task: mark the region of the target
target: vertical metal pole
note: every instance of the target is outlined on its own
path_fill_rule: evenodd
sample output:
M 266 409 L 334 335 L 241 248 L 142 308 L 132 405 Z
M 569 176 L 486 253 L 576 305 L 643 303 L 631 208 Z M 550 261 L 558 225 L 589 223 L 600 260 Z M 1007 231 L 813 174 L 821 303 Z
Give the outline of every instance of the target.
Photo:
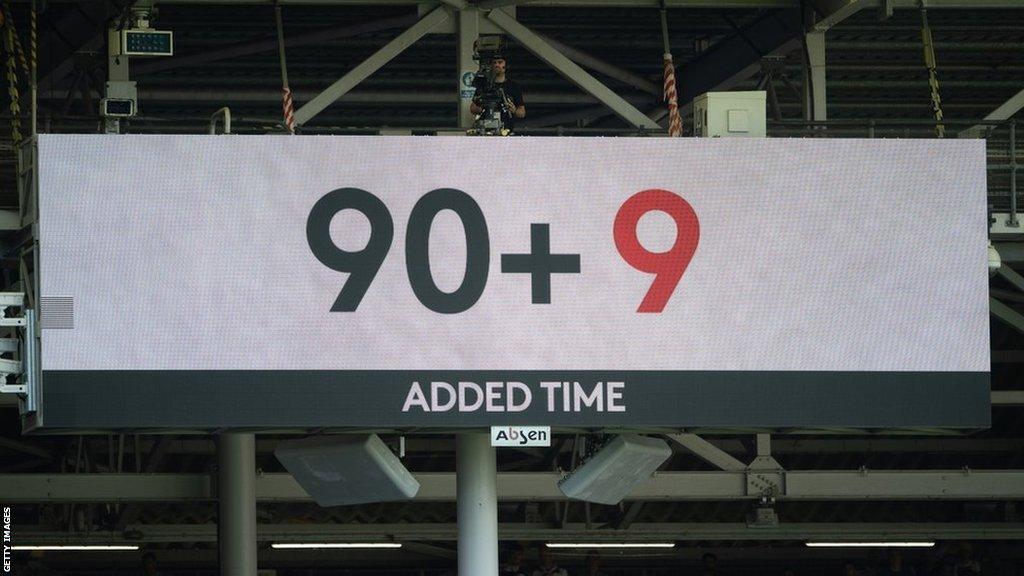
M 282 79 L 282 83 L 285 88 L 289 88 L 289 84 L 287 70 L 285 43 L 283 35 L 283 24 L 280 4 L 276 2 L 274 6 L 278 45 L 279 59 Z
M 660 8 L 660 19 L 663 43 L 663 52 L 667 54 L 671 52 L 667 22 L 667 9 L 664 0 L 661 1 Z
M 807 68 L 805 72 L 805 120 L 812 120 L 816 122 L 822 122 L 827 120 L 826 76 L 826 59 L 825 32 L 814 32 L 805 35 L 805 40 L 807 55 Z
M 289 133 L 295 135 L 295 126 L 293 97 L 290 87 L 288 77 L 286 59 L 286 54 L 281 7 L 279 3 L 275 1 L 274 5 L 279 57 L 282 79 L 282 107 L 284 124 Z M 226 119 L 226 123 L 229 122 L 229 113 Z M 230 133 L 230 127 L 228 126 L 226 132 Z
M 129 82 L 129 57 L 121 54 L 120 46 L 121 38 L 120 31 L 115 28 L 108 29 L 108 82 Z M 104 117 L 104 125 L 106 133 L 120 133 L 120 121 L 116 118 Z
M 470 110 L 473 91 L 471 81 L 478 67 L 473 59 L 474 49 L 474 43 L 478 37 L 479 29 L 479 10 L 474 7 L 468 7 L 458 12 L 458 79 L 459 127 L 466 129 L 472 128 L 475 119 Z M 467 87 L 467 78 L 469 83 Z
M 1009 125 L 1009 150 L 1010 172 L 1010 217 L 1008 225 L 1012 227 L 1019 227 L 1017 215 L 1017 173 L 1016 150 L 1016 121 L 1011 121 Z
M 221 575 L 226 576 L 255 576 L 257 569 L 257 549 L 255 482 L 255 436 L 250 433 L 225 432 L 218 436 L 218 457 L 219 463 L 218 486 L 219 511 L 218 532 Z
M 456 444 L 457 518 L 458 524 L 458 573 L 473 576 L 498 576 L 497 472 L 495 448 L 490 445 L 489 434 L 473 433 L 457 435 Z

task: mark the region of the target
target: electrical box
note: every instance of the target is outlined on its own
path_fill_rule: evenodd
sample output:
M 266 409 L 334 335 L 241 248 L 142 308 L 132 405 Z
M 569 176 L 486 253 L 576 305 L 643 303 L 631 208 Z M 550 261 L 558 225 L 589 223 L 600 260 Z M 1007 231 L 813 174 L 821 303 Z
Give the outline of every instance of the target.
M 700 95 L 694 101 L 694 134 L 699 137 L 766 137 L 766 91 L 745 91 L 743 92 L 711 92 Z

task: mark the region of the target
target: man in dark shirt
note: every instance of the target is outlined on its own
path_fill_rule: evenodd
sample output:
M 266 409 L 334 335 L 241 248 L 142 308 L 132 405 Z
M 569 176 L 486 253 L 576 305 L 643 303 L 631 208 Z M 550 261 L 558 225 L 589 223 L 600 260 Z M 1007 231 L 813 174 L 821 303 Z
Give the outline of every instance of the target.
M 504 94 L 504 99 L 501 116 L 504 127 L 511 132 L 514 128 L 514 120 L 525 118 L 526 112 L 523 96 L 523 89 L 519 84 L 506 78 L 507 59 L 501 54 L 496 54 L 492 60 L 492 67 L 495 86 Z M 477 115 L 484 111 L 478 100 L 474 99 L 470 107 L 472 114 Z

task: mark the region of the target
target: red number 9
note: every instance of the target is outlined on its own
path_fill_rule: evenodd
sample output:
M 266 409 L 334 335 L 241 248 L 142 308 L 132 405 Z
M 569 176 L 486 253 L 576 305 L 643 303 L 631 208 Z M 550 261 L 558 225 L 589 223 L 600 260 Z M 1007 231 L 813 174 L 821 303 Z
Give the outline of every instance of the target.
M 636 312 L 643 313 L 659 313 L 663 310 L 690 262 L 699 243 L 700 229 L 698 218 L 692 206 L 681 197 L 669 191 L 658 189 L 649 189 L 637 193 L 623 203 L 616 215 L 613 230 L 616 247 L 625 262 L 637 270 L 657 275 Z M 637 235 L 637 226 L 641 217 L 651 211 L 661 211 L 669 215 L 676 223 L 677 233 L 675 244 L 666 252 L 650 252 L 642 246 Z

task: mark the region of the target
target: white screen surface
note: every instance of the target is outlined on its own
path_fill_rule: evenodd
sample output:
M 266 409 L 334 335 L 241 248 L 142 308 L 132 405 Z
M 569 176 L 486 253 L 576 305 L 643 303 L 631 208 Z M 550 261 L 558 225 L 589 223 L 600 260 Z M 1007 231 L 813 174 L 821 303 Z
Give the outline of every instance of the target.
M 368 137 L 44 136 L 40 138 L 41 296 L 74 298 L 74 329 L 43 330 L 43 366 L 48 370 L 488 370 L 859 371 L 987 372 L 989 368 L 984 147 L 976 141 L 597 139 Z M 456 315 L 427 310 L 412 291 L 405 264 L 405 235 L 410 212 L 421 196 L 437 188 L 455 188 L 472 196 L 487 219 L 490 259 L 486 288 L 474 306 Z M 346 277 L 313 257 L 305 231 L 311 207 L 329 191 L 346 187 L 361 188 L 382 200 L 395 224 L 390 250 L 355 313 L 329 311 Z M 616 250 L 612 230 L 617 210 L 633 194 L 656 187 L 685 198 L 700 220 L 700 239 L 693 258 L 661 314 L 636 313 L 653 277 L 629 266 Z M 502 254 L 529 254 L 533 223 L 549 223 L 551 253 L 579 254 L 581 272 L 551 275 L 551 304 L 532 304 L 530 275 L 501 273 Z M 429 254 L 435 282 L 446 292 L 458 287 L 465 267 L 466 239 L 458 217 L 444 210 L 433 223 Z M 335 242 L 352 250 L 365 242 L 369 227 L 357 213 L 342 213 L 331 226 Z M 676 231 L 670 219 L 654 214 L 640 221 L 640 238 L 652 247 L 672 246 Z

